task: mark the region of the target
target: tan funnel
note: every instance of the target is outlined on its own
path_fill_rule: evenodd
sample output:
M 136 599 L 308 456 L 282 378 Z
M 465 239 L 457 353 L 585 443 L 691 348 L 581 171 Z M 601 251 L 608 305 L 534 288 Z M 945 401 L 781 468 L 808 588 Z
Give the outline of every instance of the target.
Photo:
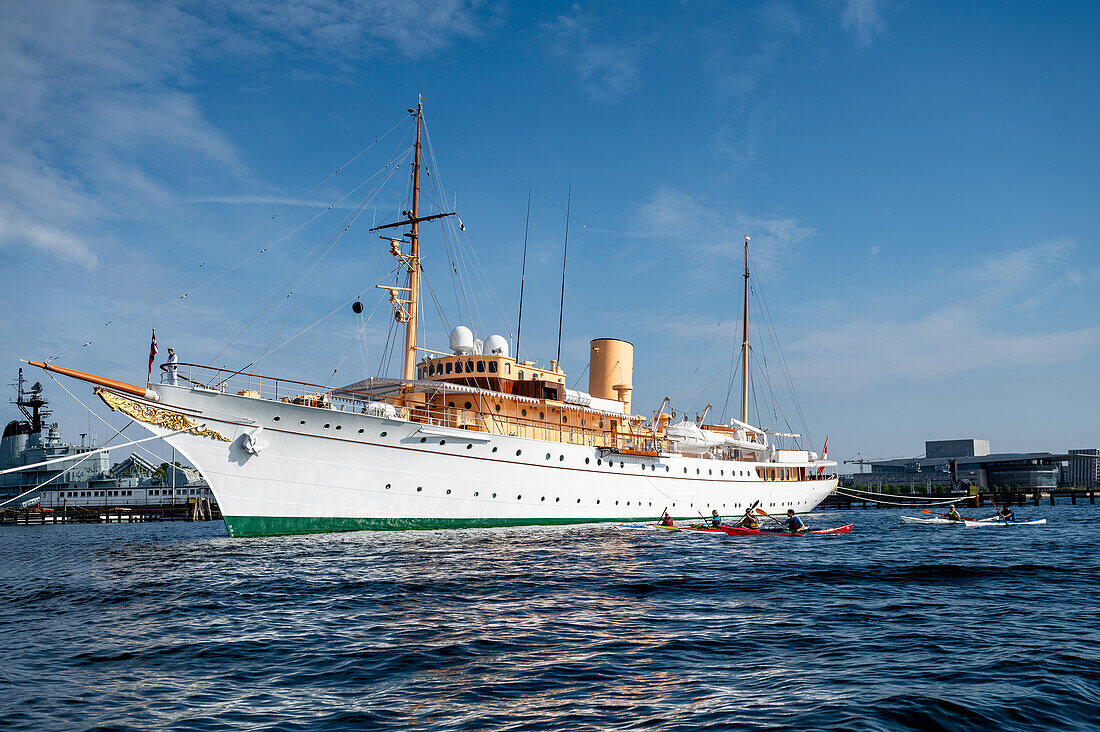
M 623 340 L 606 338 L 591 340 L 590 348 L 589 392 L 592 396 L 624 402 L 626 412 L 630 413 L 633 367 L 633 355 L 634 345 Z

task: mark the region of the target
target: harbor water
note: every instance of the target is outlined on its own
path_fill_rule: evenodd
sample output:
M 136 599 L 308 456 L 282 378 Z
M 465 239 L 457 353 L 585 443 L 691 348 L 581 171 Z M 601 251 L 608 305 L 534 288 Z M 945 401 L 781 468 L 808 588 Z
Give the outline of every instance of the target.
M 608 526 L 341 534 L 229 540 L 221 523 L 3 527 L 0 531 L 0 727 L 7 729 L 438 729 L 449 730 L 823 728 L 863 729 L 1095 729 L 1100 713 L 1100 509 L 1081 505 L 1018 508 L 1018 518 L 1048 518 L 1047 526 L 974 529 L 902 526 L 897 510 L 819 512 L 810 519 L 815 528 L 855 522 L 852 534 L 814 537 L 733 537 L 615 530 Z

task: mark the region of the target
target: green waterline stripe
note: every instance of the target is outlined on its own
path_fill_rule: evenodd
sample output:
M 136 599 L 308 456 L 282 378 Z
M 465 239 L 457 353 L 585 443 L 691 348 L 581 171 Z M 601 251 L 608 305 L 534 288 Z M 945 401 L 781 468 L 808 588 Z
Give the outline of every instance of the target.
M 369 530 L 381 531 L 453 529 L 546 525 L 561 525 L 595 523 L 623 523 L 655 521 L 656 517 L 652 516 L 629 518 L 575 518 L 565 519 L 543 518 L 520 518 L 516 519 L 498 518 L 435 519 L 427 518 L 369 518 L 226 516 L 224 520 L 230 537 L 252 537 Z

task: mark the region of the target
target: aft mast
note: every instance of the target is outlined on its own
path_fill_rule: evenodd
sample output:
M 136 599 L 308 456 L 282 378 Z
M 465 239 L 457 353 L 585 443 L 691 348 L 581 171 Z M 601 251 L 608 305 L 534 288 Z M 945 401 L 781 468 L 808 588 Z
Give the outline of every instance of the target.
M 743 322 L 742 363 L 742 399 L 741 422 L 748 424 L 748 363 L 749 349 L 748 326 L 749 281 L 750 273 L 748 261 L 748 253 L 750 237 L 745 234 L 744 257 L 745 266 L 743 275 L 744 281 Z

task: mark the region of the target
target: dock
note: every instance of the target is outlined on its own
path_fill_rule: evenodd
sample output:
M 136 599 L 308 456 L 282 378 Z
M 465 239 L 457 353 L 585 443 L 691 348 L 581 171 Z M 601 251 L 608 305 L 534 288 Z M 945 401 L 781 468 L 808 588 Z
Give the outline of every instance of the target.
M 1059 504 L 1077 505 L 1079 501 L 1095 505 L 1098 489 L 1072 488 L 1048 489 L 1042 492 L 1004 491 L 924 493 L 884 493 L 842 487 L 830 494 L 818 507 L 825 510 L 842 510 L 875 508 L 912 507 L 927 505 L 932 508 L 938 502 L 958 501 L 958 505 L 981 507 L 987 504 L 1008 505 L 1038 505 L 1047 501 L 1052 506 Z
M 53 508 L 30 507 L 16 510 L 0 510 L 0 525 L 96 524 L 101 523 L 137 523 L 175 521 L 219 521 L 223 519 L 219 506 L 203 497 L 190 502 L 161 505 L 99 506 L 95 507 L 69 505 Z

